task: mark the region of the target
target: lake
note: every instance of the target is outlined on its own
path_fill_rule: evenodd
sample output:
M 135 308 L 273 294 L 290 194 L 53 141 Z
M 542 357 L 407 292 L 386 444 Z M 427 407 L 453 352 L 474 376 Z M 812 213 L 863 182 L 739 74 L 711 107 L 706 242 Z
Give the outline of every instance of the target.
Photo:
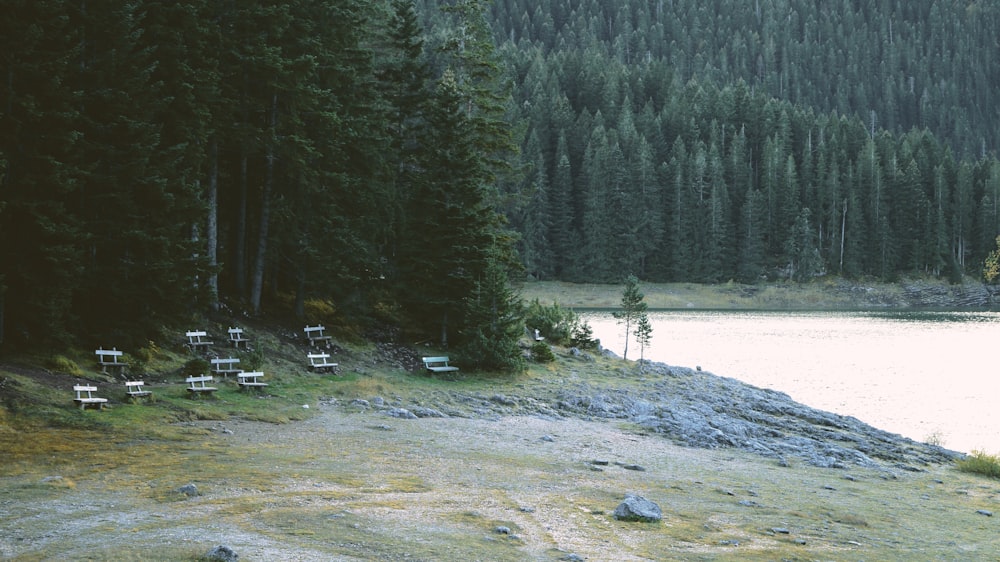
M 1000 342 L 1000 312 L 895 312 L 652 311 L 653 336 L 645 358 L 675 366 L 695 367 L 762 387 L 782 391 L 801 403 L 827 411 L 853 416 L 873 426 L 923 442 L 933 439 L 948 448 L 961 451 L 983 450 L 992 453 L 1000 453 L 1000 413 L 996 407 L 1000 396 L 1000 382 L 997 352 Z M 608 312 L 581 312 L 604 347 L 622 356 L 624 347 L 623 330 Z M 639 359 L 639 349 L 633 340 L 629 343 L 628 359 Z

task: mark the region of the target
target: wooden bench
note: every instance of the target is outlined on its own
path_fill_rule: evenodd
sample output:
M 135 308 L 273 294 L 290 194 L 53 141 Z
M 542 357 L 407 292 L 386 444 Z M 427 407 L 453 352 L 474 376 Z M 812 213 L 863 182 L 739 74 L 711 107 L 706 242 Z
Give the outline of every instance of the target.
M 449 366 L 449 358 L 446 356 L 438 356 L 434 357 L 422 357 L 426 370 L 436 373 L 452 372 L 460 370 L 459 368 L 454 366 Z
M 203 394 L 210 394 L 215 392 L 218 388 L 208 386 L 205 384 L 214 380 L 212 376 L 208 375 L 204 375 L 202 376 L 193 376 L 187 377 L 186 381 L 188 384 L 187 391 L 193 396 L 199 396 Z
M 328 370 L 333 371 L 338 365 L 338 363 L 329 362 L 330 354 L 326 353 L 309 353 L 308 358 L 310 362 L 309 369 L 316 371 Z
M 327 348 L 332 347 L 332 337 L 328 335 L 324 335 L 324 331 L 325 329 L 323 325 L 311 326 L 307 326 L 303 329 L 309 341 L 311 347 L 315 347 L 320 342 L 324 342 Z
M 230 327 L 228 330 L 230 341 L 237 350 L 240 346 L 240 344 L 243 344 L 244 348 L 248 350 L 248 345 L 249 339 L 244 337 L 244 333 L 242 328 L 236 327 Z
M 213 372 L 225 376 L 229 374 L 238 374 L 243 372 L 243 370 L 233 366 L 241 361 L 239 358 L 228 357 L 230 358 L 212 358 L 211 361 Z
M 196 351 L 201 348 L 205 348 L 206 349 L 215 343 L 211 341 L 203 338 L 207 338 L 207 332 L 203 331 L 187 331 L 186 334 L 188 340 L 187 344 L 192 351 Z
M 83 410 L 88 406 L 96 406 L 100 409 L 103 409 L 108 400 L 105 398 L 94 397 L 92 393 L 98 389 L 94 386 L 84 385 L 74 385 L 75 396 L 74 401 L 79 405 L 81 410 Z
M 98 358 L 98 363 L 101 367 L 103 373 L 107 373 L 107 369 L 110 367 L 113 369 L 119 369 L 119 373 L 124 373 L 124 370 L 127 365 L 124 361 L 120 360 L 124 353 L 113 348 L 112 350 L 104 350 L 102 347 L 94 351 Z
M 262 388 L 268 386 L 268 383 L 263 382 L 260 380 L 264 374 L 263 372 L 255 371 L 243 372 L 238 374 L 238 383 L 241 389 L 245 389 Z
M 144 381 L 127 381 L 125 384 L 127 396 L 133 400 L 141 398 L 146 398 L 151 396 L 152 392 L 144 388 Z

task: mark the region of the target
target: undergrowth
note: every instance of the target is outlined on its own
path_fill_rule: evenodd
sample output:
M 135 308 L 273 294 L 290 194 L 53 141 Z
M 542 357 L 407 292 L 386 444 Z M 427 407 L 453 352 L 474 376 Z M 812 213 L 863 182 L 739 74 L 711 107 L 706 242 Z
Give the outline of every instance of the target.
M 1000 479 L 1000 457 L 981 451 L 974 450 L 964 458 L 957 461 L 957 466 L 960 471 L 986 476 L 992 478 L 996 478 Z

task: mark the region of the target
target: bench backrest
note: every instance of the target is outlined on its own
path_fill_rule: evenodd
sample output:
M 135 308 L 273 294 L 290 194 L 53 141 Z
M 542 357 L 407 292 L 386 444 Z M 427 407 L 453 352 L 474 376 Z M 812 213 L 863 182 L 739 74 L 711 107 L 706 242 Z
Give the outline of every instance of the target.
M 73 387 L 79 398 L 81 393 L 86 393 L 88 398 L 90 395 L 90 393 L 95 391 L 98 389 L 94 386 L 76 385 Z
M 104 357 L 111 357 L 110 361 L 116 363 L 118 362 L 118 358 L 122 356 L 123 352 L 115 349 L 109 350 L 105 350 L 102 348 L 95 350 L 95 354 L 99 356 L 99 361 L 109 361 Z
M 323 364 L 327 364 L 330 357 L 329 353 L 320 353 L 316 354 L 312 353 L 307 354 L 311 364 L 312 365 Z
M 242 382 L 247 380 L 252 381 L 256 379 L 264 376 L 264 372 L 243 372 L 238 375 L 238 379 Z
M 144 383 L 143 381 L 128 381 L 124 383 L 128 390 L 142 390 Z
M 237 340 L 235 341 L 243 340 L 243 329 L 238 327 L 234 328 L 230 327 L 228 331 L 231 340 Z
M 436 364 L 442 364 L 448 367 L 449 357 L 445 356 L 439 356 L 437 357 L 423 357 L 422 359 L 426 366 L 430 366 Z
M 197 383 L 201 383 L 202 387 L 207 382 L 211 382 L 215 379 L 211 376 L 191 376 L 187 377 L 186 381 L 193 386 Z
M 305 326 L 304 330 L 307 336 L 311 338 L 314 337 L 323 337 L 323 332 L 326 328 L 322 325 L 315 326 Z
M 189 343 L 201 343 L 203 338 L 207 337 L 208 335 L 206 331 L 187 331 L 186 334 L 189 340 Z
M 231 365 L 235 363 L 239 363 L 241 359 L 237 358 L 228 357 L 230 358 L 212 358 L 210 362 L 214 365 L 218 365 L 227 364 Z

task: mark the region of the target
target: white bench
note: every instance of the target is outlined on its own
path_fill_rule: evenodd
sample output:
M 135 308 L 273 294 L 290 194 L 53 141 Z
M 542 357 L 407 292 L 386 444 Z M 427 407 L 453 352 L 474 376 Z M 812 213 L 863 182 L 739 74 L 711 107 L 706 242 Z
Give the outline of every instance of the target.
M 202 376 L 191 376 L 187 377 L 186 381 L 188 384 L 187 391 L 194 396 L 199 396 L 203 394 L 210 394 L 216 391 L 217 387 L 210 387 L 205 384 L 214 380 L 212 376 L 208 375 L 204 375 Z
M 308 358 L 310 362 L 309 369 L 316 371 L 328 370 L 333 371 L 338 365 L 338 363 L 329 362 L 330 354 L 326 353 L 309 353 Z
M 268 383 L 260 381 L 264 374 L 263 372 L 255 371 L 250 372 L 243 372 L 238 374 L 238 383 L 241 388 L 262 388 L 268 386 Z
M 231 342 L 235 348 L 239 348 L 240 344 L 243 344 L 244 348 L 248 348 L 249 339 L 244 337 L 244 333 L 242 328 L 236 327 L 230 327 L 228 330 L 229 337 Z
M 328 335 L 324 335 L 324 331 L 325 329 L 323 325 L 311 326 L 307 326 L 303 329 L 308 339 L 311 346 L 315 347 L 320 342 L 324 342 L 327 348 L 332 347 L 332 337 Z
M 215 344 L 214 342 L 202 338 L 207 338 L 207 332 L 203 331 L 187 331 L 186 336 L 188 339 L 188 345 L 192 351 L 196 351 L 200 348 L 207 348 Z
M 445 356 L 437 356 L 433 357 L 422 357 L 426 370 L 436 373 L 451 372 L 458 371 L 459 367 L 451 366 L 449 364 L 449 357 Z
M 151 396 L 152 392 L 144 388 L 144 381 L 127 381 L 125 384 L 127 396 L 131 399 L 145 398 Z
M 81 410 L 83 410 L 88 406 L 94 405 L 98 407 L 98 409 L 103 409 L 104 405 L 108 400 L 105 398 L 94 397 L 92 393 L 98 389 L 94 386 L 84 385 L 74 385 L 75 396 L 74 401 L 79 405 Z
M 123 373 L 126 366 L 127 366 L 125 362 L 120 360 L 123 356 L 123 352 L 119 351 L 114 348 L 111 350 L 104 350 L 102 347 L 94 351 L 98 358 L 98 363 L 101 367 L 103 373 L 107 373 L 108 367 L 119 369 L 119 373 Z
M 225 376 L 229 374 L 237 374 L 243 372 L 243 370 L 233 366 L 241 361 L 239 358 L 228 357 L 230 358 L 212 358 L 211 361 L 213 372 Z

